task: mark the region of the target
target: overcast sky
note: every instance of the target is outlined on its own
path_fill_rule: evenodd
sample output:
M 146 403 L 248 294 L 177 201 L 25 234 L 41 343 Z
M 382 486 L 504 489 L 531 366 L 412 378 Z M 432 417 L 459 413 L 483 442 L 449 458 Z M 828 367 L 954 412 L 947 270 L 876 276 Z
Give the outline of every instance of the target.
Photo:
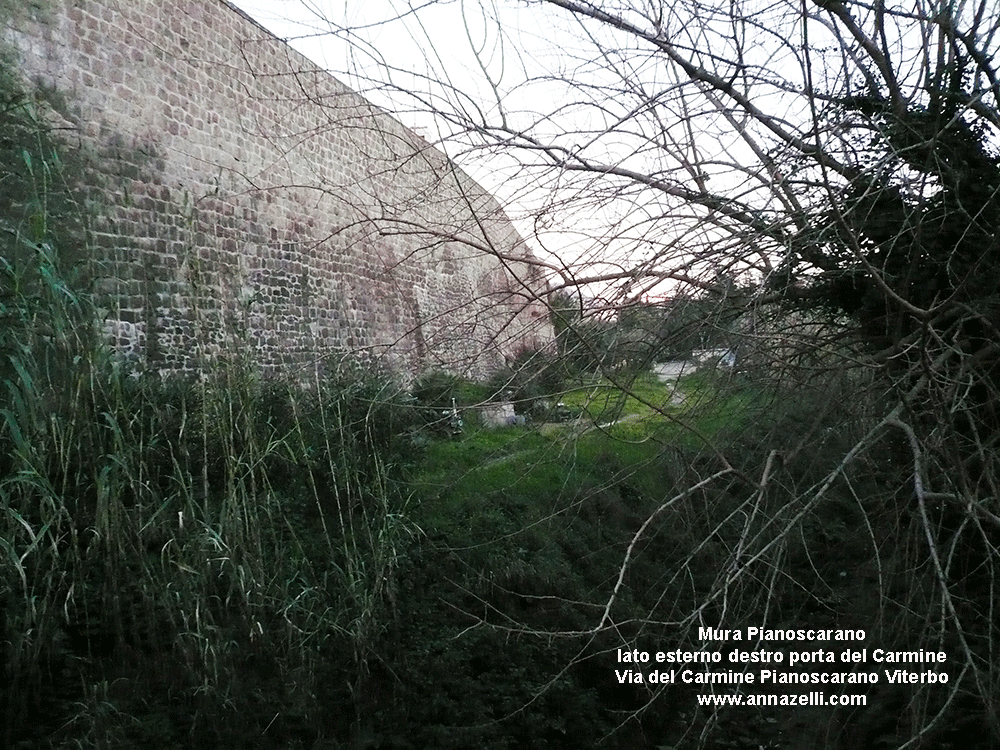
M 782 175 L 761 163 L 771 146 L 782 146 L 759 120 L 738 121 L 720 114 L 719 104 L 648 40 L 567 13 L 551 5 L 504 0 L 231 0 L 265 27 L 432 142 L 445 141 L 440 146 L 503 204 L 522 235 L 547 259 L 559 258 L 587 277 L 618 272 L 639 277 L 654 264 L 665 270 L 712 275 L 717 261 L 746 244 L 740 227 L 727 229 L 684 196 L 683 190 L 733 195 L 758 212 L 772 209 Z M 645 31 L 670 34 L 672 42 L 693 60 L 737 81 L 741 70 L 753 69 L 750 80 L 738 79 L 755 104 L 793 129 L 810 118 L 801 91 L 803 69 L 794 49 L 801 32 L 802 6 L 792 0 L 742 7 L 722 0 L 715 3 L 623 3 L 614 7 Z M 430 111 L 455 113 L 454 120 L 489 130 L 489 137 L 473 142 L 452 132 L 447 118 L 431 116 Z M 817 54 L 824 55 L 823 25 L 812 31 Z M 712 264 L 691 265 L 694 252 L 713 257 Z M 678 194 L 650 184 L 644 177 L 680 189 Z M 597 169 L 573 170 L 583 161 Z
M 670 264 L 682 268 L 687 258 L 684 247 L 716 242 L 684 206 L 673 221 L 659 191 L 606 180 L 599 174 L 570 173 L 554 167 L 525 169 L 521 160 L 544 162 L 537 151 L 467 146 L 469 139 L 455 138 L 446 121 L 428 114 L 429 110 L 459 112 L 465 121 L 505 125 L 554 145 L 566 155 L 586 151 L 589 159 L 642 171 L 659 169 L 665 152 L 652 140 L 618 124 L 630 118 L 635 92 L 609 100 L 607 93 L 628 91 L 635 83 L 653 90 L 671 87 L 662 63 L 648 45 L 593 23 L 582 31 L 577 19 L 555 7 L 507 0 L 367 0 L 230 0 L 275 34 L 428 139 L 438 144 L 501 202 L 521 233 L 543 259 L 576 268 L 570 275 L 592 276 L 621 272 L 664 257 L 664 250 L 677 257 Z M 605 294 L 602 284 L 586 286 L 592 294 Z M 615 51 L 615 57 L 602 60 L 601 49 Z M 716 141 L 717 149 L 731 149 L 733 144 Z
M 442 147 L 503 204 L 523 235 L 533 241 L 537 251 L 549 250 L 572 262 L 578 258 L 584 232 L 537 225 L 538 204 L 551 200 L 550 186 L 539 186 L 508 156 L 465 148 L 460 141 L 441 142 L 452 134 L 447 123 L 429 114 L 430 109 L 471 112 L 473 120 L 495 120 L 501 104 L 512 126 L 538 126 L 539 113 L 547 113 L 566 92 L 546 79 L 547 71 L 566 68 L 564 44 L 575 35 L 557 33 L 556 28 L 572 26 L 572 19 L 552 9 L 544 10 L 511 0 L 461 0 L 415 3 L 386 0 L 360 3 L 337 0 L 229 0 L 269 30 L 377 104 L 394 113 L 401 122 Z M 553 124 L 548 130 L 560 134 L 565 127 Z M 576 227 L 601 218 L 591 214 Z M 563 46 L 554 46 L 550 40 L 562 37 Z M 591 238 L 597 230 L 590 225 L 585 234 Z
M 415 13 L 407 3 L 390 0 L 349 4 L 341 0 L 229 0 L 325 69 L 355 86 L 382 106 L 393 107 L 405 124 L 428 128 L 431 122 L 413 111 L 413 102 L 399 97 L 391 98 L 374 81 L 388 81 L 400 89 L 418 94 L 428 92 L 430 82 L 442 81 L 454 88 L 452 95 L 466 97 L 469 104 L 490 108 L 496 93 L 483 87 L 483 65 L 504 96 L 522 86 L 535 59 L 552 55 L 552 49 L 538 27 L 539 11 L 505 0 L 496 3 L 471 0 L 442 3 L 424 2 Z M 526 20 L 535 29 L 530 33 L 521 29 Z M 536 66 L 534 76 L 542 70 Z
M 877 132 L 839 104 L 885 76 L 880 58 L 891 61 L 890 84 L 906 101 L 926 101 L 923 84 L 957 52 L 937 19 L 936 0 L 854 6 L 849 25 L 822 4 L 792 0 L 624 0 L 602 4 L 636 27 L 630 32 L 545 3 L 499 0 L 232 0 L 266 27 L 433 142 L 446 136 L 445 151 L 500 200 L 522 234 L 537 247 L 582 268 L 584 276 L 620 270 L 625 287 L 651 269 L 707 278 L 720 271 L 767 276 L 787 250 L 783 232 L 798 232 L 795 216 L 824 208 L 843 186 L 844 171 L 823 166 L 834 164 L 898 169 L 897 180 L 911 177 Z M 990 39 L 979 40 L 988 60 L 999 43 L 995 21 L 983 18 Z M 467 128 L 458 136 L 428 111 L 449 112 Z M 988 5 L 958 3 L 962 25 L 974 24 L 970 9 Z M 978 83 L 984 93 L 991 90 L 981 71 Z M 827 161 L 811 158 L 813 142 Z M 768 232 L 748 231 L 748 226 L 769 226 Z

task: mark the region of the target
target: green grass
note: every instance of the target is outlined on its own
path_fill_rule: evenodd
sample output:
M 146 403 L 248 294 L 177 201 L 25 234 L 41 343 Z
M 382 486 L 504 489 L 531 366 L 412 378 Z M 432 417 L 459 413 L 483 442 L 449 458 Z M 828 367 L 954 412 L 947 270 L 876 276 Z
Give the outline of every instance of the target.
M 628 394 L 603 379 L 567 391 L 562 400 L 570 409 L 581 414 L 581 419 L 567 423 L 471 431 L 452 441 L 443 440 L 430 443 L 411 483 L 423 503 L 422 527 L 456 528 L 454 513 L 459 519 L 457 526 L 490 522 L 481 512 L 484 507 L 508 506 L 518 510 L 517 524 L 499 524 L 511 532 L 554 512 L 558 512 L 624 478 L 640 478 L 635 484 L 653 499 L 660 491 L 657 480 L 647 478 L 677 432 L 676 424 L 648 404 L 667 404 L 674 388 L 653 376 L 644 374 L 636 378 Z M 601 420 L 618 414 L 616 423 L 602 426 Z M 678 413 L 678 407 L 666 406 L 668 413 Z
M 625 417 L 657 414 L 659 410 L 672 410 L 671 397 L 675 390 L 673 384 L 665 383 L 652 373 L 641 373 L 633 378 L 624 377 L 616 383 L 606 378 L 596 378 L 571 385 L 561 398 L 569 409 L 598 424 L 610 422 Z
M 719 435 L 736 433 L 750 425 L 768 403 L 768 397 L 763 390 L 730 373 L 704 368 L 673 381 L 663 382 L 655 374 L 648 372 L 614 381 L 599 376 L 572 384 L 561 398 L 572 413 L 580 415 L 580 419 L 571 429 L 577 435 L 597 429 L 609 439 L 629 443 L 651 442 L 700 449 Z M 553 436 L 571 431 L 569 427 L 551 425 L 543 428 L 545 434 Z

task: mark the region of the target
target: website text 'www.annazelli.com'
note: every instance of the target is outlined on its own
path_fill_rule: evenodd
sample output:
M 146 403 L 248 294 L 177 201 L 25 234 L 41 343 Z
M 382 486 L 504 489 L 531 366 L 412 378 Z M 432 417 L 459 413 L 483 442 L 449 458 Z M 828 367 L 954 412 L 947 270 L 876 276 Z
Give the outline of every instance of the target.
M 735 706 L 754 707 L 777 706 L 865 706 L 868 698 L 864 695 L 827 695 L 823 692 L 811 692 L 804 694 L 777 695 L 773 694 L 750 694 L 746 695 L 738 694 L 733 695 L 699 694 L 697 698 L 699 706 Z

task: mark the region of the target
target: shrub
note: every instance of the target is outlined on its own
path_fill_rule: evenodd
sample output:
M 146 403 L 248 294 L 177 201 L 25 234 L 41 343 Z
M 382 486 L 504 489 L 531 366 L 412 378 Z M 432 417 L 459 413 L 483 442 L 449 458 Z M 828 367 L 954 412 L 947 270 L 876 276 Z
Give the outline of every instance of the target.
M 560 359 L 548 351 L 537 349 L 522 349 L 509 361 L 506 367 L 494 374 L 488 384 L 491 391 L 499 397 L 513 402 L 515 410 L 518 414 L 530 414 L 539 410 L 547 411 L 553 407 L 564 389 L 565 375 Z

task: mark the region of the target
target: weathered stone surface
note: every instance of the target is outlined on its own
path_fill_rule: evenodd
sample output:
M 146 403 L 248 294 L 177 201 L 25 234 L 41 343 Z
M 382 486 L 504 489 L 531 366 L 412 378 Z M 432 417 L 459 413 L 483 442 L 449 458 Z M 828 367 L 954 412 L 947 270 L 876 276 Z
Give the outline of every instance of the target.
M 347 350 L 381 358 L 408 374 L 439 367 L 483 375 L 519 346 L 539 344 L 552 338 L 543 306 L 533 299 L 541 284 L 526 248 L 497 202 L 440 152 L 222 0 L 54 0 L 14 20 L 5 34 L 19 54 L 24 77 L 60 91 L 67 103 L 62 113 L 83 146 L 96 154 L 103 215 L 93 237 L 100 285 L 108 300 L 107 331 L 120 351 L 166 371 L 197 371 L 224 357 L 250 357 L 266 370 L 311 366 Z

